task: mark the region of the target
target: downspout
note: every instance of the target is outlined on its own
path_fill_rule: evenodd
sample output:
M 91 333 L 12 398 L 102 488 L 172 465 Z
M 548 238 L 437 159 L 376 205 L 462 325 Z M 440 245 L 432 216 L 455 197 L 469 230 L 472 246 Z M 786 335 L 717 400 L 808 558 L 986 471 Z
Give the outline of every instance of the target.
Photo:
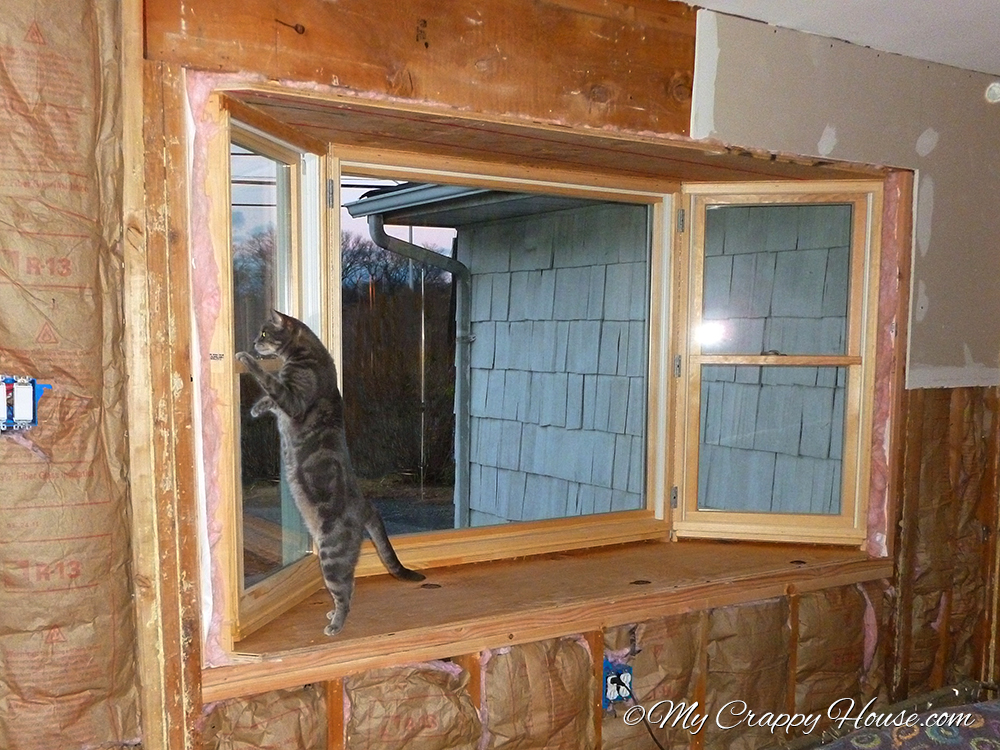
M 446 270 L 457 280 L 455 365 L 456 369 L 455 402 L 456 425 L 455 434 L 455 528 L 461 528 L 470 526 L 470 393 L 471 297 L 471 274 L 469 268 L 457 260 L 389 235 L 385 232 L 382 214 L 369 214 L 368 219 L 369 234 L 376 245 L 413 260 Z

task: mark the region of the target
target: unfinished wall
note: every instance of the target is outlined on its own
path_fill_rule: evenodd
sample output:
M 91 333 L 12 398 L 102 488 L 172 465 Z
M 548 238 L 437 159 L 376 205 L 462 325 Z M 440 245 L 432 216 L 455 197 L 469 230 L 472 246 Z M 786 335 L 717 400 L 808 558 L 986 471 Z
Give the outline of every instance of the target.
M 995 385 L 1000 381 L 1000 337 L 995 322 L 1000 316 L 1000 275 L 986 270 L 995 268 L 1000 167 L 994 153 L 1000 134 L 998 110 L 984 101 L 983 92 L 992 77 L 706 11 L 700 11 L 691 136 L 750 148 L 907 168 L 918 171 L 909 350 L 908 387 Z
M 906 417 L 900 507 L 900 535 L 897 547 L 898 598 L 895 602 L 894 689 L 897 698 L 918 694 L 969 679 L 980 679 L 987 652 L 988 593 L 995 584 L 991 571 L 997 525 L 996 490 L 997 434 L 998 417 L 996 389 L 919 390 L 906 393 Z
M 659 701 L 698 703 L 695 713 L 661 728 L 653 721 L 658 740 L 671 748 L 763 748 L 806 732 L 801 726 L 789 734 L 740 723 L 740 700 L 759 716 L 766 712 L 825 715 L 833 701 L 847 697 L 865 701 L 872 697 L 884 699 L 883 662 L 885 619 L 882 597 L 885 582 L 872 582 L 685 614 L 605 631 L 605 653 L 611 662 L 633 666 L 633 692 L 647 708 Z M 615 704 L 603 715 L 602 736 L 604 750 L 651 750 L 655 747 L 642 724 L 626 725 L 624 704 Z M 695 714 L 708 716 L 700 724 L 695 721 Z M 826 720 L 817 720 L 816 727 L 823 727 Z
M 32 376 L 53 386 L 39 404 L 39 426 L 25 433 L 0 435 L 0 562 L 4 605 L 0 614 L 0 746 L 10 749 L 72 750 L 85 746 L 117 747 L 136 742 L 139 734 L 133 661 L 134 633 L 128 560 L 121 297 L 121 194 L 118 3 L 100 0 L 75 0 L 54 4 L 14 1 L 5 3 L 0 38 L 0 232 L 0 373 Z
M 471 496 L 473 525 L 642 508 L 645 444 L 648 293 L 648 210 L 643 206 L 606 204 L 473 226 L 458 232 L 459 256 L 472 270 L 471 425 Z

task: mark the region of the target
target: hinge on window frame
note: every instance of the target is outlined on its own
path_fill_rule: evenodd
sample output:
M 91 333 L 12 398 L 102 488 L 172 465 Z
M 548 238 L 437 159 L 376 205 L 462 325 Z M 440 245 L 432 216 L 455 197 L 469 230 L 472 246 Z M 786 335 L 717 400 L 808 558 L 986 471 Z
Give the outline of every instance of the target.
M 679 494 L 679 490 L 676 485 L 672 486 L 670 494 L 670 507 L 675 510 L 678 506 Z
M 685 209 L 677 209 L 677 232 L 682 234 L 685 230 Z
M 327 205 L 329 209 L 335 208 L 335 180 L 331 178 L 332 179 L 327 179 L 327 188 L 326 193 L 327 201 Z
M 682 359 L 680 354 L 675 355 L 673 365 L 673 371 L 674 377 L 678 378 L 681 377 L 682 367 Z

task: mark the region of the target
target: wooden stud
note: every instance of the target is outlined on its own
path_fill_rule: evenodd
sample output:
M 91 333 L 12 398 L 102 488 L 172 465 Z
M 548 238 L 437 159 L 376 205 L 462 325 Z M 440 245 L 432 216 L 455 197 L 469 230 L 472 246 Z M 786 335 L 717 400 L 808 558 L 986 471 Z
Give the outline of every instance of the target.
M 984 532 L 990 535 L 983 561 L 983 577 L 987 591 L 986 614 L 979 636 L 982 665 L 979 678 L 985 682 L 996 682 L 1000 673 L 1000 659 L 998 655 L 1000 614 L 1000 545 L 998 541 L 999 511 L 993 500 L 998 496 L 1000 473 L 1000 430 L 995 428 L 990 431 L 987 454 L 987 465 L 981 492 L 980 519 L 983 524 Z M 1000 413 L 997 390 L 989 389 L 986 398 L 987 408 L 995 420 Z
M 894 556 L 898 528 L 896 506 L 902 490 L 903 449 L 905 441 L 906 420 L 905 401 L 906 349 L 908 339 L 909 297 L 912 255 L 911 249 L 912 235 L 913 172 L 894 170 L 886 178 L 883 203 L 882 244 L 883 258 L 895 258 L 896 289 L 889 287 L 892 269 L 883 266 L 881 286 L 889 288 L 887 294 L 895 297 L 895 305 L 879 302 L 878 331 L 883 331 L 892 337 L 883 350 L 881 342 L 877 343 L 878 369 L 876 379 L 884 377 L 888 379 L 889 421 L 887 428 L 889 435 L 885 521 L 886 548 L 890 557 Z M 891 340 L 892 350 L 888 350 Z
M 325 692 L 327 719 L 327 750 L 344 750 L 345 743 L 344 687 L 342 678 L 336 678 L 325 682 Z
M 709 663 L 708 653 L 709 639 L 710 611 L 703 611 L 699 618 L 700 645 L 698 655 L 698 675 L 695 687 L 693 701 L 705 711 L 710 710 L 706 704 Z M 699 732 L 692 737 L 690 750 L 704 750 L 704 732 Z
M 466 671 L 469 676 L 468 684 L 468 688 L 473 706 L 479 712 L 482 706 L 482 664 L 480 651 L 453 658 L 453 661 Z
M 895 526 L 899 529 L 895 550 L 896 596 L 890 622 L 890 641 L 886 660 L 892 671 L 886 676 L 890 702 L 897 702 L 909 695 L 909 668 L 912 645 L 912 608 L 913 596 L 912 577 L 915 570 L 917 535 L 918 488 L 914 487 L 914 480 L 919 478 L 921 462 L 920 448 L 923 438 L 922 420 L 925 390 L 914 390 L 901 393 L 902 412 L 905 416 L 905 439 L 899 447 L 902 457 L 899 466 L 901 474 L 899 479 L 900 499 L 896 508 Z
M 797 657 L 799 638 L 799 602 L 800 596 L 795 586 L 788 586 L 790 636 L 789 645 L 789 656 L 787 682 L 786 711 L 790 714 L 795 714 L 797 710 L 796 701 L 797 671 Z
M 201 711 L 197 531 L 192 417 L 190 288 L 186 242 L 187 215 L 186 153 L 182 141 L 173 136 L 184 130 L 183 71 L 160 63 L 142 64 L 135 30 L 140 27 L 138 2 L 126 4 L 125 131 L 123 142 L 125 165 L 125 261 L 126 353 L 129 375 L 128 403 L 132 520 L 133 575 L 138 625 L 137 648 L 144 747 L 156 750 L 196 748 L 195 726 Z
M 603 681 L 604 643 L 604 636 L 603 631 L 590 631 L 584 634 L 591 653 L 593 671 L 596 689 L 591 697 L 591 702 L 596 742 L 595 747 L 600 748 L 602 744 L 603 704 L 602 698 L 604 689 Z

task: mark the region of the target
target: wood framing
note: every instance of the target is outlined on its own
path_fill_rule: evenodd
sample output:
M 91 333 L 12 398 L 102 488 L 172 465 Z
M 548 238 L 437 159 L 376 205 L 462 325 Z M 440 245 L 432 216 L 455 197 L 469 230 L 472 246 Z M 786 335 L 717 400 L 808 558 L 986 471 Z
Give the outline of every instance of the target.
M 258 72 L 270 79 L 316 82 L 403 100 L 429 101 L 474 112 L 504 112 L 519 118 L 600 127 L 615 125 L 633 129 L 688 134 L 694 59 L 695 9 L 676 2 L 533 2 L 529 0 L 483 0 L 471 10 L 427 0 L 402 5 L 391 0 L 349 0 L 333 3 L 316 0 L 295 0 L 277 7 L 267 0 L 186 0 L 146 0 L 146 48 L 149 58 L 212 70 Z M 616 50 L 628 49 L 624 58 Z
M 179 750 L 196 747 L 196 724 L 201 712 L 200 650 L 197 572 L 198 567 L 194 448 L 192 424 L 193 394 L 190 382 L 191 328 L 187 248 L 186 152 L 183 140 L 175 136 L 184 130 L 183 71 L 170 65 L 132 61 L 126 68 L 125 169 L 125 298 L 128 371 L 129 460 L 132 513 L 133 576 L 138 626 L 138 672 L 141 691 L 143 746 L 152 750 Z

